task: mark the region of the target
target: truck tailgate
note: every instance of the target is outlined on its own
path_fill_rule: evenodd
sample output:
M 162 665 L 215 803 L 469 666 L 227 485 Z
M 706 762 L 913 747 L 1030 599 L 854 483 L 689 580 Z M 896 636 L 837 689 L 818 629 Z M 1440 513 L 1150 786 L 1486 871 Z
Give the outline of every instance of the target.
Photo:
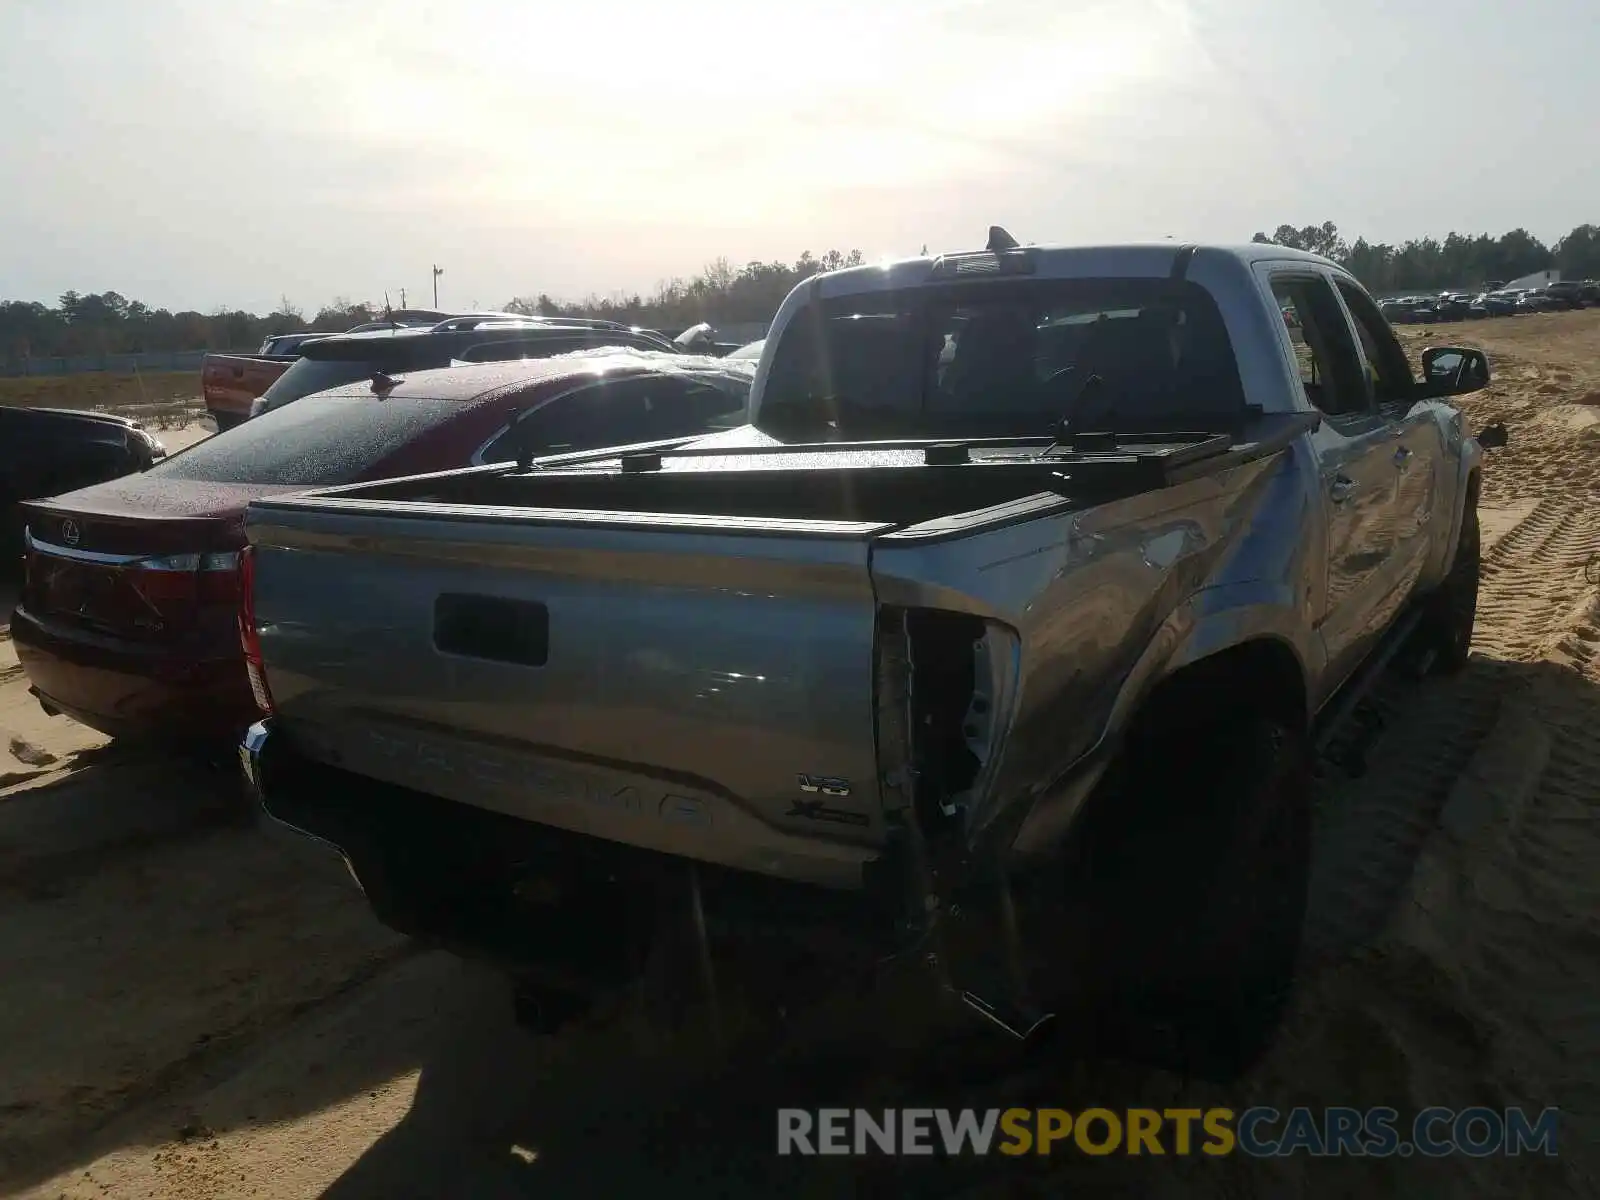
M 247 417 L 253 400 L 261 396 L 294 360 L 294 356 L 279 356 L 275 357 L 209 354 L 203 361 L 201 374 L 203 398 L 208 411 Z
M 297 750 L 318 761 L 439 796 L 614 841 L 832 886 L 853 886 L 884 836 L 873 731 L 874 601 L 868 563 L 868 540 L 887 527 L 876 523 L 649 516 L 409 505 L 413 514 L 364 501 L 288 499 L 253 504 L 246 526 L 255 557 L 256 620 L 278 725 Z M 828 793 L 805 777 L 827 777 Z

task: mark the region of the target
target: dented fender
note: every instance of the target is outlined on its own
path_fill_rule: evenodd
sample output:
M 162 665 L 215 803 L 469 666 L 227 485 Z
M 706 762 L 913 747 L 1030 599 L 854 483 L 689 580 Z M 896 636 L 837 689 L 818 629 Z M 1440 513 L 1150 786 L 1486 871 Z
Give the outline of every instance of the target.
M 1184 669 L 1246 644 L 1265 640 L 1283 644 L 1294 654 L 1306 683 L 1306 711 L 1313 711 L 1324 698 L 1315 694 L 1312 682 L 1321 676 L 1324 659 L 1321 643 L 1304 619 L 1293 584 L 1246 581 L 1203 589 L 1168 615 L 1122 683 L 1092 747 L 1068 768 L 1057 782 L 1034 800 L 1009 849 L 1023 857 L 1047 853 L 1069 833 L 1073 822 L 1109 764 L 1124 732 L 1142 705 L 1162 682 Z

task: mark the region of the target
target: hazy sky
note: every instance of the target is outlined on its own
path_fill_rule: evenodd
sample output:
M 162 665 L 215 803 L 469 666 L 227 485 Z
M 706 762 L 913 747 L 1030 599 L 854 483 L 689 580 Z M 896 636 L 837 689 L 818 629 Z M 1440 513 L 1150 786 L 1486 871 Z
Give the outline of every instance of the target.
M 722 255 L 736 263 L 857 247 L 869 256 L 974 247 L 995 221 L 1026 242 L 1143 239 L 1247 240 L 1254 230 L 1333 219 L 1347 235 L 1382 239 L 1524 226 L 1547 241 L 1600 216 L 1600 168 L 1593 131 L 1600 118 L 1600 29 L 1591 0 L 1112 0 L 704 0 L 696 4 L 514 0 L 0 0 L 0 297 L 52 300 L 64 290 L 114 290 L 162 307 L 271 309 L 282 294 L 309 311 L 331 298 L 428 300 L 431 263 L 442 264 L 441 303 L 498 305 L 514 296 L 644 290 Z

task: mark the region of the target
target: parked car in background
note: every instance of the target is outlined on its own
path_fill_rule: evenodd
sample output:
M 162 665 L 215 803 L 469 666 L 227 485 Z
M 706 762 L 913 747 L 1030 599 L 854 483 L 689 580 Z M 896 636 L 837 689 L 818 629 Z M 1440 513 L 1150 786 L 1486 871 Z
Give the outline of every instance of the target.
M 1489 316 L 1500 316 L 1513 315 L 1517 310 L 1517 297 L 1509 293 L 1501 291 L 1485 292 L 1479 299 Z
M 1438 320 L 1443 321 L 1463 320 L 1469 315 L 1470 299 L 1464 295 L 1452 293 L 1442 294 L 1434 301 L 1433 306 Z
M 304 348 L 312 343 L 353 334 L 391 334 L 399 331 L 454 330 L 495 323 L 551 323 L 544 319 L 506 312 L 450 313 L 424 309 L 402 309 L 386 313 L 382 319 L 358 325 L 340 334 L 311 332 L 281 335 L 266 340 L 257 354 L 210 353 L 203 359 L 201 372 L 202 398 L 220 433 L 249 418 L 255 401 L 263 397 L 304 353 Z M 561 324 L 623 328 L 613 323 L 563 319 Z M 428 366 L 445 365 L 446 361 L 422 364 Z
M 739 344 L 723 340 L 717 330 L 710 323 L 700 322 L 685 329 L 674 336 L 672 340 L 679 348 L 687 352 L 715 356 L 726 356 L 739 348 Z
M 455 363 L 489 362 L 553 356 L 600 346 L 615 346 L 650 352 L 677 353 L 679 348 L 658 336 L 615 323 L 575 319 L 546 319 L 495 314 L 451 317 L 431 327 L 395 328 L 323 338 L 304 346 L 305 353 L 249 407 L 252 418 L 294 402 L 303 396 L 363 379 L 445 367 Z
M 1529 289 L 1521 292 L 1517 300 L 1517 311 L 1521 313 L 1531 313 L 1548 312 L 1566 306 L 1551 299 L 1543 289 Z
M 1554 309 L 1582 309 L 1585 305 L 1581 281 L 1557 281 L 1549 284 L 1542 290 Z
M 357 333 L 403 328 L 434 328 L 448 322 L 521 321 L 535 319 L 523 314 L 502 311 L 459 313 L 434 312 L 430 310 L 402 310 L 379 319 L 354 326 L 342 332 Z
M 328 332 L 304 331 L 274 335 L 265 338 L 257 353 L 266 356 L 297 354 L 300 346 L 306 342 L 320 337 L 329 336 Z
M 277 381 L 300 356 L 296 351 L 281 353 L 237 354 L 209 353 L 203 358 L 201 368 L 201 390 L 206 409 L 219 432 L 227 430 L 247 419 L 251 404 Z
M 109 734 L 205 740 L 237 734 L 256 715 L 235 627 L 243 514 L 249 499 L 319 486 L 375 480 L 547 453 L 689 435 L 743 422 L 754 363 L 622 350 L 419 372 L 380 392 L 365 381 L 310 396 L 173 455 L 145 473 L 28 503 L 26 580 L 10 626 L 19 658 L 41 705 Z
M 141 471 L 167 456 L 163 444 L 136 420 L 110 414 L 80 410 L 0 406 L 0 577 L 11 578 L 20 573 L 23 550 L 22 502 Z
M 1408 296 L 1392 298 L 1381 303 L 1380 310 L 1387 319 L 1396 324 L 1432 324 L 1440 318 L 1434 301 L 1424 297 Z

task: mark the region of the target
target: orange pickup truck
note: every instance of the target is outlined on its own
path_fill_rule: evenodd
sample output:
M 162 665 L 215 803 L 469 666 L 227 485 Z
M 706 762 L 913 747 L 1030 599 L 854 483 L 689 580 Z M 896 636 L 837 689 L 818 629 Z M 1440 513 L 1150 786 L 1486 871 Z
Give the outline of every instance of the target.
M 304 342 L 328 335 L 311 332 L 301 332 L 267 337 L 256 354 L 209 353 L 202 361 L 202 391 L 207 410 L 213 417 L 219 432 L 232 427 L 248 418 L 252 401 L 261 396 L 300 354 L 299 348 Z
M 252 401 L 261 395 L 299 356 L 295 354 L 232 354 L 210 353 L 203 359 L 201 372 L 202 392 L 207 410 L 214 419 L 219 432 L 229 429 L 247 419 Z

